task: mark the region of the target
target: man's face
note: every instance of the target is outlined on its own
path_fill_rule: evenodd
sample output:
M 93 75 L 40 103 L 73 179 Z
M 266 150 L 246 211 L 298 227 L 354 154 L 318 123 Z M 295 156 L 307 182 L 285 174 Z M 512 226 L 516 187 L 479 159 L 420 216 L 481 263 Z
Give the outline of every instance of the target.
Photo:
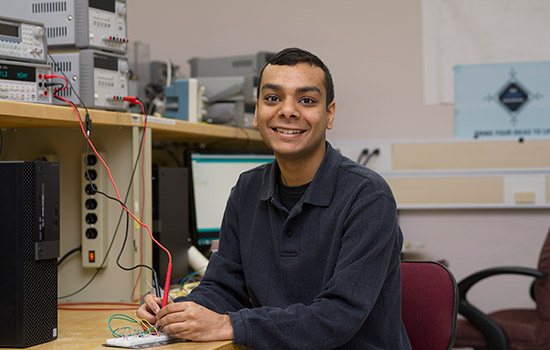
M 329 104 L 328 109 L 326 103 L 326 93 L 324 81 L 324 72 L 321 68 L 305 63 L 301 63 L 291 66 L 269 65 L 265 67 L 260 84 L 260 93 L 258 97 L 253 125 L 258 128 L 261 135 L 268 146 L 278 157 L 290 159 L 306 159 L 325 151 L 325 133 L 327 129 L 332 129 L 335 107 L 334 100 Z

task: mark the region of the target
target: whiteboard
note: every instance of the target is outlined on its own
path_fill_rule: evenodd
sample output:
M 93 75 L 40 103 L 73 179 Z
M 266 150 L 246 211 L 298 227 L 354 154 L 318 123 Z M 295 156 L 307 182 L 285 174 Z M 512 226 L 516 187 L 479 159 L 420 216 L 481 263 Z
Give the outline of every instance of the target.
M 550 61 L 550 0 L 422 0 L 424 92 L 425 103 L 430 104 L 452 103 L 454 99 L 453 78 L 453 66 L 465 64 L 519 62 L 526 61 Z

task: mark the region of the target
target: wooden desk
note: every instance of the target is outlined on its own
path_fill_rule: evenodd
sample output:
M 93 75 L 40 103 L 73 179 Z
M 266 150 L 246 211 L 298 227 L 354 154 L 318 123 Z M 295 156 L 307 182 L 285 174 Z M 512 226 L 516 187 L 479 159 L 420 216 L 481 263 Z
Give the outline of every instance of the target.
M 88 350 L 99 349 L 104 350 L 117 348 L 103 346 L 107 338 L 113 338 L 108 326 L 108 319 L 114 314 L 119 313 L 128 315 L 135 318 L 135 312 L 130 310 L 116 311 L 91 311 L 69 310 L 58 310 L 58 327 L 59 335 L 57 340 L 26 348 L 32 350 Z M 184 342 L 176 343 L 155 347 L 152 349 L 167 350 L 243 350 L 247 348 L 236 344 L 235 346 L 231 341 L 218 341 L 216 342 Z

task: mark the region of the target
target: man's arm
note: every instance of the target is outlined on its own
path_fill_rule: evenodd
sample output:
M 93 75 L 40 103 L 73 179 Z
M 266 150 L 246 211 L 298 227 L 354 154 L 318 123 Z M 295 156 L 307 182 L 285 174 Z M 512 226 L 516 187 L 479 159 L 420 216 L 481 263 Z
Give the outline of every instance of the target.
M 223 230 L 232 232 L 226 236 L 221 244 L 231 246 L 231 254 L 227 257 L 218 256 L 215 252 L 209 262 L 207 270 L 199 286 L 193 289 L 189 296 L 177 298 L 161 310 L 162 299 L 150 295 L 145 296 L 143 305 L 137 310 L 136 315 L 160 327 L 161 331 L 170 335 L 196 341 L 217 340 L 226 340 L 233 339 L 233 328 L 227 312 L 251 306 L 246 291 L 238 246 L 237 230 L 233 221 L 224 219 Z M 234 206 L 228 204 L 225 217 L 236 217 Z

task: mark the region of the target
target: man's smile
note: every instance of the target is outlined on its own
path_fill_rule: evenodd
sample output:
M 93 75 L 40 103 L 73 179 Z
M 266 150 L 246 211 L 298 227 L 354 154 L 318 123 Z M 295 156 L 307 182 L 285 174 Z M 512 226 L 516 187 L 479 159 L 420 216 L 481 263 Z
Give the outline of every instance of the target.
M 284 134 L 300 134 L 305 132 L 305 130 L 295 129 L 290 129 L 274 127 L 275 128 L 271 128 L 276 132 Z

